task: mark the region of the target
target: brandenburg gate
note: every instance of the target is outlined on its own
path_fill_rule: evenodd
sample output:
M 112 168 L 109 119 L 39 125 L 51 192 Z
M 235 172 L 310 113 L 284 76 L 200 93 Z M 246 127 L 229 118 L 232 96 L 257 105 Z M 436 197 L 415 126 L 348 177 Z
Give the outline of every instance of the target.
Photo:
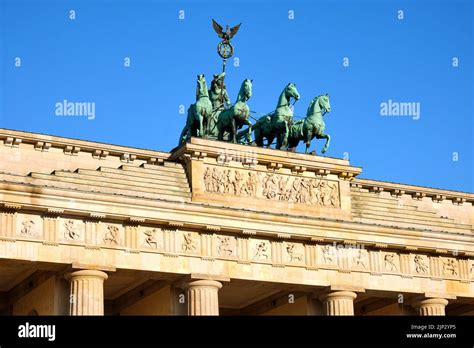
M 4 129 L 0 129 L 0 313 L 6 315 L 378 315 L 474 315 L 474 194 L 447 190 L 357 178 L 363 170 L 345 160 L 192 137 L 169 153 Z

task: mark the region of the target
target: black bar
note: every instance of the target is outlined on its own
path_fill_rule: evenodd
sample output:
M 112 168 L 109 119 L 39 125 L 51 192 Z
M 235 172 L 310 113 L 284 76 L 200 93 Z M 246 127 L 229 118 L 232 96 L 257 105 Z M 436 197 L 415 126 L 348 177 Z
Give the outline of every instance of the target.
M 200 344 L 225 346 L 231 344 L 245 346 L 250 344 L 265 345 L 282 344 L 289 347 L 305 345 L 316 347 L 323 343 L 333 346 L 339 344 L 349 344 L 353 347 L 356 344 L 386 346 L 386 344 L 435 346 L 442 345 L 452 347 L 460 345 L 474 347 L 474 317 L 422 317 L 402 316 L 380 317 L 329 317 L 319 316 L 297 317 L 293 316 L 279 317 L 189 317 L 171 316 L 167 317 L 119 316 L 95 317 L 40 317 L 2 316 L 0 320 L 0 348 L 6 348 L 18 345 L 75 345 L 107 344 L 135 346 L 149 344 L 157 347 L 172 346 L 178 344 Z M 33 325 L 55 325 L 54 340 L 49 341 L 48 337 L 38 338 L 27 338 L 19 337 L 19 330 L 27 328 L 31 329 Z M 414 334 L 422 337 L 407 337 Z

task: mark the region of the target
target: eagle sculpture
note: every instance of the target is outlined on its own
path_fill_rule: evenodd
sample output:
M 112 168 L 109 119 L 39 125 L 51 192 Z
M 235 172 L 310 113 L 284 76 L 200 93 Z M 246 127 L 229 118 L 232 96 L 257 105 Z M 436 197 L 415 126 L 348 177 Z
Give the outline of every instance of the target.
M 212 20 L 214 29 L 220 38 L 222 38 L 224 42 L 229 42 L 232 37 L 237 33 L 240 27 L 241 23 L 229 29 L 228 25 L 225 32 L 222 26 L 217 23 L 213 18 Z

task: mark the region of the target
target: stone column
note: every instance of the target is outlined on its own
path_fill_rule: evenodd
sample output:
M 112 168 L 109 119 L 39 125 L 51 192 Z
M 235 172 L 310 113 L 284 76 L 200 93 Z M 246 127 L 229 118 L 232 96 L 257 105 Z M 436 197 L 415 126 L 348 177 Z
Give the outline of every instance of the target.
M 70 315 L 104 315 L 104 281 L 109 277 L 105 272 L 94 270 L 79 270 L 66 275 L 66 279 L 70 280 L 70 296 L 69 300 L 70 304 Z
M 346 316 L 354 315 L 354 301 L 357 296 L 356 292 L 348 291 L 335 291 L 324 295 L 320 298 L 323 302 L 323 307 L 327 316 L 337 316 L 348 315 Z
M 448 300 L 443 298 L 429 298 L 421 301 L 415 304 L 415 308 L 419 309 L 419 316 L 445 316 L 445 308 L 448 304 Z
M 197 280 L 187 283 L 185 286 L 187 294 L 188 310 L 188 315 L 194 316 L 201 315 L 219 315 L 218 292 L 222 285 L 220 282 L 212 280 Z

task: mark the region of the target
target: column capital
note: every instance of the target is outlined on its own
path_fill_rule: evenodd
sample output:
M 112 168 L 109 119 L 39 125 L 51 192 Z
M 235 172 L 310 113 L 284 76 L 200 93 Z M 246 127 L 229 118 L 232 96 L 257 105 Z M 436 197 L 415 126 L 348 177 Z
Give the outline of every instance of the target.
M 325 293 L 320 296 L 320 300 L 323 301 L 325 309 L 326 315 L 333 316 L 354 315 L 354 301 L 357 296 L 356 292 L 341 290 L 343 291 L 336 291 Z
M 212 280 L 193 280 L 183 283 L 183 285 L 184 289 L 188 289 L 191 287 L 207 287 L 221 289 L 222 287 L 222 283 L 218 281 Z
M 222 286 L 222 283 L 230 282 L 230 278 L 226 276 L 217 274 L 196 273 L 192 273 L 182 278 L 174 284 L 179 288 L 185 290 L 189 287 L 191 283 L 198 282 L 198 281 L 202 283 L 196 283 L 195 286 L 206 286 L 203 282 L 208 281 L 212 282 L 207 285 L 208 286 L 213 286 L 213 281 L 220 284 L 219 290 Z
M 420 301 L 415 305 L 441 305 L 445 306 L 450 302 L 446 299 L 442 298 L 429 298 Z
M 413 307 L 419 311 L 420 316 L 445 316 L 445 308 L 449 302 L 446 298 L 427 298 L 426 299 L 420 300 L 414 303 Z
M 68 280 L 83 278 L 96 278 L 101 279 L 104 281 L 108 279 L 108 274 L 104 272 L 96 270 L 80 270 L 78 271 L 71 272 L 65 274 L 65 279 Z
M 334 299 L 341 299 L 354 300 L 357 298 L 357 294 L 355 292 L 349 291 L 332 291 L 334 292 L 325 293 L 321 295 L 320 296 L 320 300 L 327 301 L 325 300 Z

